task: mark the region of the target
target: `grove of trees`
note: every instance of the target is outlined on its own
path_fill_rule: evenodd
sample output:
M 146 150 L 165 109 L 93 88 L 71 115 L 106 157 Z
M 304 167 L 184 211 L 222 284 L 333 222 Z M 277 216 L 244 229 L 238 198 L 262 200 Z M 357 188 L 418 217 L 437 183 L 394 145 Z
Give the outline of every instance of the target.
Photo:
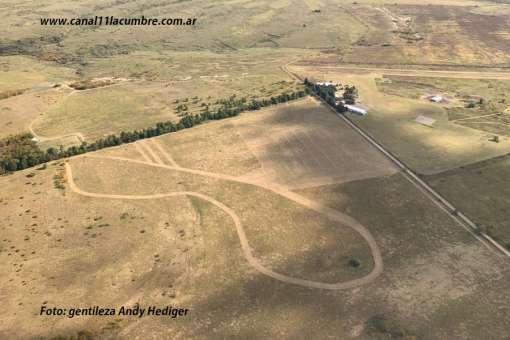
M 312 82 L 305 78 L 304 83 L 305 87 L 309 92 L 313 93 L 324 100 L 338 112 L 341 113 L 348 111 L 341 102 L 337 102 L 335 98 L 336 91 L 336 87 L 332 85 L 319 85 Z

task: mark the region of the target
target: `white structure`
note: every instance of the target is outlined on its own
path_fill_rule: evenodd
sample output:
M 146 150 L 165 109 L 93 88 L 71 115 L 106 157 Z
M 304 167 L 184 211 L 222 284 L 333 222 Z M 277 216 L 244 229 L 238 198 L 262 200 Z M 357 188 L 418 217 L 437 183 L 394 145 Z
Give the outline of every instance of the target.
M 368 112 L 367 110 L 361 107 L 354 105 L 345 104 L 344 106 L 348 109 L 348 111 L 361 115 L 365 116 Z
M 318 84 L 316 85 L 323 86 L 336 86 L 336 84 L 332 82 L 319 82 L 315 84 Z
M 420 115 L 415 119 L 416 122 L 429 127 L 430 127 L 434 126 L 432 125 L 437 121 L 434 119 L 426 116 Z
M 443 101 L 443 97 L 439 95 L 436 95 L 430 98 L 430 99 L 432 102 L 439 103 Z

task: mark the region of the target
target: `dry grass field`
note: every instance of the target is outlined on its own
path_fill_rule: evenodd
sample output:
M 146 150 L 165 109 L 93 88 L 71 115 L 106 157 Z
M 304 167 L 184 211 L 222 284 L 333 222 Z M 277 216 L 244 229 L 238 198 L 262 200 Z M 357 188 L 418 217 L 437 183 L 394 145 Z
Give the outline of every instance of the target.
M 143 86 L 143 84 L 118 84 L 118 85 L 81 91 L 73 91 L 47 111 L 33 126 L 34 131 L 40 136 L 55 136 L 69 134 L 78 131 L 84 135 L 86 139 L 95 140 L 108 134 L 138 129 L 153 125 L 157 122 L 172 120 L 177 122 L 178 118 L 174 112 L 167 107 L 168 103 L 162 94 L 152 90 L 154 86 Z M 91 120 L 91 113 L 94 114 Z
M 38 60 L 25 56 L 2 56 L 0 58 L 0 91 L 11 90 L 15 90 L 25 88 L 42 88 L 50 86 L 63 79 L 72 79 L 75 77 L 73 68 Z
M 246 179 L 269 181 L 290 188 L 313 186 L 392 174 L 395 170 L 389 161 L 367 146 L 363 140 L 355 132 L 350 130 L 328 110 L 310 98 L 297 101 L 237 118 L 230 119 L 226 122 L 213 122 L 194 128 L 190 131 L 183 131 L 162 137 L 161 141 L 170 151 L 176 163 L 192 169 L 205 170 L 240 176 Z
M 443 2 L 424 6 L 420 4 L 395 4 L 365 5 L 351 6 L 351 12 L 370 27 L 380 28 L 377 32 L 368 31 L 367 37 L 359 40 L 354 48 L 344 55 L 342 61 L 355 63 L 398 64 L 452 64 L 475 65 L 509 65 L 509 47 L 507 34 L 510 23 L 507 16 L 500 12 L 499 8 L 488 7 L 485 12 L 476 11 L 479 6 L 467 6 L 448 4 Z M 489 21 L 487 15 L 492 16 Z
M 457 124 L 497 135 L 510 136 L 510 116 L 506 111 L 510 106 L 506 99 L 510 86 L 510 80 L 468 79 L 417 77 L 401 77 L 389 76 L 379 80 L 378 87 L 382 92 L 394 95 L 416 99 L 422 99 L 427 100 L 427 96 L 438 94 L 442 95 L 444 99 L 444 108 L 448 115 L 448 120 Z
M 27 92 L 21 95 L 8 98 L 0 101 L 0 138 L 4 138 L 10 135 L 28 131 L 32 122 L 36 120 L 48 110 L 57 102 L 63 98 L 66 95 L 60 91 L 53 90 L 51 91 L 37 91 Z
M 207 103 L 214 109 L 216 101 L 233 96 L 244 97 L 248 100 L 268 98 L 275 95 L 300 89 L 300 85 L 290 79 L 279 67 L 284 60 L 289 60 L 291 51 L 273 52 L 261 50 L 252 53 L 240 52 L 229 55 L 188 53 L 162 54 L 147 53 L 128 57 L 115 57 L 95 60 L 93 64 L 81 71 L 86 79 L 102 79 L 109 76 L 113 80 L 111 85 L 83 90 L 76 90 L 69 87 L 71 83 L 63 79 L 63 86 L 55 88 L 46 86 L 32 92 L 52 104 L 44 107 L 33 106 L 29 109 L 39 114 L 27 115 L 23 108 L 11 107 L 11 103 L 26 103 L 31 92 L 0 101 L 1 109 L 6 112 L 2 117 L 8 127 L 7 132 L 26 131 L 27 127 L 40 139 L 42 147 L 77 144 L 82 140 L 93 141 L 106 135 L 148 127 L 163 121 L 178 121 L 183 114 L 199 113 Z M 254 57 L 260 54 L 260 61 L 249 62 L 249 56 Z M 181 105 L 186 105 L 187 111 L 179 113 L 176 109 Z M 64 138 L 78 134 L 80 138 L 72 140 Z M 194 66 L 190 68 L 187 64 L 191 61 Z
M 471 164 L 467 166 L 440 173 L 429 177 L 428 180 L 435 188 L 467 214 L 487 232 L 496 239 L 500 240 L 503 245 L 510 248 L 510 231 L 508 222 L 509 218 L 507 209 L 510 198 L 509 188 L 510 178 L 510 163 L 508 155 L 502 157 Z
M 0 176 L 0 339 L 375 339 L 507 339 L 510 328 L 510 266 L 508 259 L 442 209 L 351 127 L 317 100 L 307 97 L 171 133 L 60 160 Z M 507 96 L 510 89 L 510 5 L 508 1 L 448 0 L 400 0 L 394 3 L 377 0 L 304 0 L 134 1 L 2 0 L 0 8 L 0 139 L 30 131 L 41 149 L 74 146 L 120 132 L 147 128 L 163 121 L 177 122 L 183 117 L 230 104 L 236 99 L 259 100 L 304 89 L 296 74 L 314 81 L 334 81 L 359 88 L 359 103 L 369 108 L 368 116 L 347 115 L 504 246 L 510 245 L 508 225 L 510 139 Z M 83 18 L 97 15 L 152 18 L 197 17 L 197 26 L 41 26 L 40 17 Z M 82 308 L 95 307 L 171 306 L 190 310 L 184 317 L 152 316 L 39 316 L 41 307 Z M 420 114 L 436 120 L 431 128 L 414 121 Z M 443 94 L 444 103 L 430 103 L 429 95 Z
M 8 52 L 34 55 L 41 59 L 56 60 L 60 62 L 87 62 L 89 57 L 109 57 L 144 50 L 160 51 L 165 50 L 221 51 L 225 52 L 254 47 L 322 49 L 332 51 L 343 61 L 351 62 L 384 63 L 467 64 L 508 65 L 508 26 L 507 5 L 473 1 L 428 1 L 424 3 L 412 0 L 387 3 L 377 0 L 366 0 L 357 2 L 328 0 L 314 1 L 220 1 L 205 5 L 198 2 L 179 2 L 163 3 L 153 0 L 142 3 L 117 1 L 100 4 L 93 0 L 83 1 L 79 3 L 40 1 L 35 6 L 32 2 L 7 0 L 1 5 L 7 17 L 2 27 L 9 39 L 3 39 L 2 46 Z M 63 32 L 57 27 L 41 27 L 38 21 L 40 17 L 84 16 L 141 13 L 149 17 L 161 17 L 167 13 L 175 13 L 187 17 L 198 17 L 198 24 L 193 29 L 166 27 L 135 28 L 129 27 L 120 30 L 116 27 L 84 28 L 70 27 Z M 46 38 L 40 40 L 34 39 L 42 32 Z
M 508 264 L 453 221 L 399 174 L 389 171 L 388 163 L 330 112 L 307 100 L 271 109 L 242 115 L 234 119 L 209 124 L 212 131 L 227 131 L 238 142 L 228 144 L 220 138 L 206 145 L 206 126 L 93 153 L 49 165 L 44 169 L 31 169 L 1 178 L 0 212 L 3 217 L 0 250 L 2 272 L 9 273 L 1 277 L 2 297 L 6 307 L 1 313 L 0 336 L 10 338 L 69 336 L 83 334 L 105 338 L 165 337 L 206 339 L 235 337 L 256 338 L 326 338 L 330 337 L 376 339 L 398 337 L 428 339 L 445 338 L 502 338 L 509 326 L 507 318 Z M 287 131 L 328 135 L 335 131 L 347 145 L 356 145 L 358 155 L 369 158 L 381 167 L 368 178 L 352 178 L 352 172 L 373 169 L 372 164 L 346 159 L 344 178 L 340 183 L 288 191 L 289 181 L 276 182 L 269 174 L 281 171 L 275 157 L 258 157 L 281 152 L 280 141 L 271 139 L 275 122 L 286 122 Z M 331 290 L 300 286 L 259 271 L 247 260 L 228 207 L 240 220 L 252 253 L 262 266 L 287 277 L 328 283 L 349 282 L 367 277 L 374 269 L 372 249 L 355 229 L 329 219 L 322 206 L 350 215 L 368 228 L 382 255 L 384 270 L 368 281 L 346 290 Z M 37 316 L 40 306 L 135 305 L 176 305 L 191 309 L 188 317 L 175 319 L 151 317 L 89 317 L 65 318 Z M 317 160 L 313 152 L 291 154 L 295 173 L 324 175 L 328 159 L 338 151 L 319 139 L 312 145 L 324 151 L 324 167 L 311 167 Z M 271 142 L 251 153 L 252 137 L 266 134 Z M 245 176 L 260 168 L 274 168 L 257 178 Z M 203 161 L 180 164 L 186 154 L 197 160 L 199 150 Z M 289 149 L 302 145 L 297 137 L 287 141 Z M 168 194 L 182 192 L 197 193 L 204 196 Z
M 509 194 L 507 190 L 509 178 L 507 155 L 510 149 L 505 142 L 510 134 L 508 111 L 507 94 L 510 89 L 510 81 L 499 79 L 475 79 L 441 78 L 406 76 L 385 76 L 376 80 L 380 91 L 391 96 L 397 96 L 423 103 L 428 102 L 427 97 L 437 94 L 443 96 L 445 102 L 439 105 L 446 114 L 442 114 L 440 119 L 447 118 L 450 128 L 454 124 L 471 128 L 474 132 L 483 133 L 487 141 L 497 136 L 499 141 L 503 141 L 504 146 L 498 148 L 502 151 L 500 157 L 490 158 L 486 149 L 480 148 L 484 153 L 486 159 L 476 158 L 469 162 L 426 177 L 429 183 L 461 210 L 467 214 L 488 233 L 507 247 L 510 242 L 506 210 Z M 484 141 L 486 145 L 500 143 L 495 141 L 488 142 Z M 471 102 L 473 107 L 468 107 Z
M 317 102 L 307 98 L 297 104 L 290 104 L 263 112 L 262 114 L 254 115 L 233 121 L 247 146 L 261 163 L 261 170 L 248 175 L 257 177 L 261 176 L 267 180 L 292 188 L 315 186 L 322 184 L 349 181 L 392 174 L 396 171 L 392 164 L 376 151 L 369 147 L 357 133 L 349 128 L 326 108 Z

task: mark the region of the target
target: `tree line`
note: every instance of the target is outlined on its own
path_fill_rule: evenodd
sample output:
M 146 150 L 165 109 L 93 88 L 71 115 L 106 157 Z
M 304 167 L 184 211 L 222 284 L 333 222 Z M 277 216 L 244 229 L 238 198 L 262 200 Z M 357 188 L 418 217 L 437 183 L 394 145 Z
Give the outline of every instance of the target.
M 342 113 L 348 111 L 344 104 L 354 104 L 356 99 L 358 96 L 358 89 L 354 86 L 350 86 L 346 85 L 344 88 L 344 92 L 342 95 L 343 102 L 337 101 L 336 96 L 336 92 L 337 90 L 335 85 L 320 85 L 312 82 L 305 78 L 304 83 L 306 90 L 316 95 L 321 98 L 327 103 L 334 108 L 337 112 Z
M 185 116 L 175 123 L 171 121 L 161 122 L 152 127 L 139 130 L 123 131 L 119 134 L 112 134 L 91 143 L 84 142 L 79 146 L 74 146 L 67 148 L 49 148 L 45 151 L 39 149 L 31 134 L 25 134 L 8 137 L 0 142 L 0 174 L 21 170 L 47 162 L 123 144 L 178 131 L 189 128 L 209 120 L 219 120 L 231 117 L 238 116 L 241 112 L 258 110 L 265 107 L 304 97 L 308 92 L 304 90 L 299 90 L 260 100 L 254 99 L 249 101 L 245 98 L 239 98 L 233 96 L 218 103 L 222 105 L 213 111 L 207 105 L 201 113 Z

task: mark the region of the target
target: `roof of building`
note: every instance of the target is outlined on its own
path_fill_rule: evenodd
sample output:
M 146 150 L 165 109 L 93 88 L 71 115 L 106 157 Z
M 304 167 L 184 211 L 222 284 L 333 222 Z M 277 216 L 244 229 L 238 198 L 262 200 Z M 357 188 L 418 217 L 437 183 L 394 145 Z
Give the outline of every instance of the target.
M 423 115 L 419 115 L 415 120 L 417 122 L 424 125 L 431 127 L 436 121 L 435 119 Z
M 369 111 L 368 110 L 364 108 L 354 105 L 347 104 L 345 105 L 344 105 L 348 110 L 356 113 L 365 114 Z

